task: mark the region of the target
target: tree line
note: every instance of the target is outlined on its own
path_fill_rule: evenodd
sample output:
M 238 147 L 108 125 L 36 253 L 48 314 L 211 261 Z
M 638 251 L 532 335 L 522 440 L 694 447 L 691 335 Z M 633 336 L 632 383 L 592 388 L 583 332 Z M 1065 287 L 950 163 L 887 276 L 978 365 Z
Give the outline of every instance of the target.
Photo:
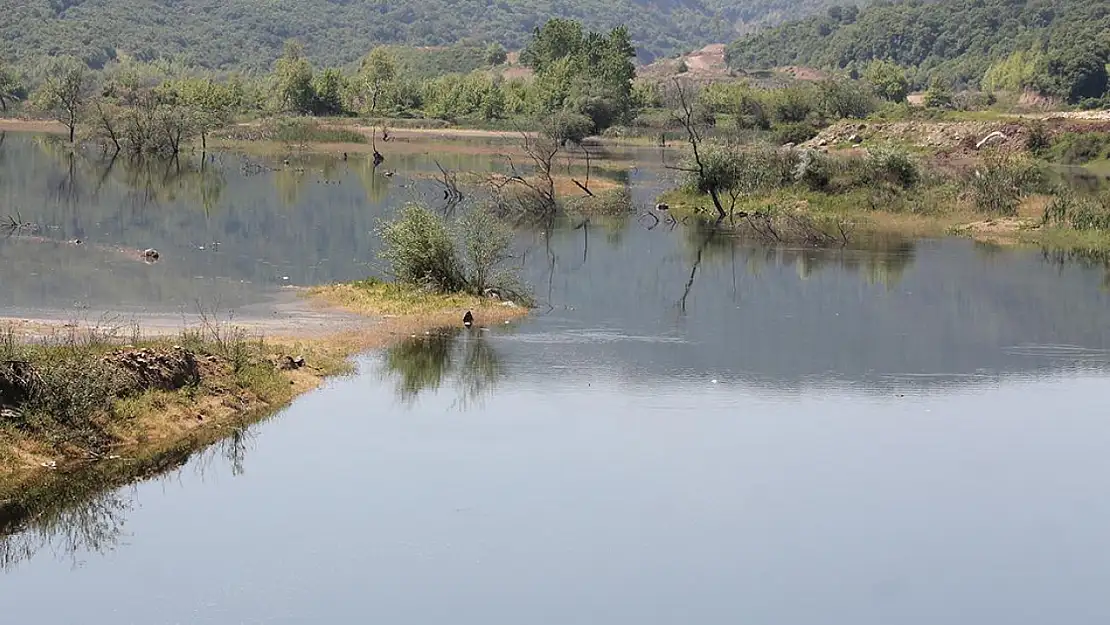
M 832 7 L 824 14 L 799 20 L 737 40 L 727 49 L 727 61 L 732 68 L 747 69 L 794 65 L 806 65 L 858 73 L 873 61 L 884 60 L 905 68 L 912 86 L 923 87 L 937 80 L 955 87 L 1019 90 L 1030 89 L 1074 103 L 1106 97 L 1108 88 L 1106 64 L 1110 55 L 1110 14 L 1103 0 L 943 0 L 936 2 L 883 2 L 859 10 L 854 7 Z
M 579 22 L 555 19 L 534 30 L 533 39 L 521 53 L 522 62 L 534 71 L 532 79 L 506 79 L 485 70 L 427 78 L 409 77 L 391 49 L 379 46 L 366 55 L 353 71 L 333 67 L 315 68 L 299 43 L 290 40 L 268 74 L 262 76 L 220 75 L 167 62 L 124 61 L 95 72 L 75 56 L 50 58 L 26 79 L 0 64 L 0 107 L 26 98 L 28 107 L 54 117 L 67 127 L 71 142 L 84 134 L 123 152 L 176 154 L 192 138 L 199 137 L 203 146 L 209 133 L 240 116 L 284 114 L 326 116 L 423 117 L 455 121 L 491 121 L 541 116 L 558 118 L 566 131 L 581 137 L 629 120 L 638 106 L 633 88 L 635 51 L 628 30 L 620 26 L 605 33 L 587 31 Z M 485 53 L 492 62 L 504 61 L 505 51 L 499 46 L 488 46 Z
M 363 52 L 376 45 L 449 46 L 462 42 L 496 42 L 515 51 L 528 43 L 532 29 L 552 17 L 581 20 L 588 29 L 603 31 L 627 24 L 644 61 L 732 38 L 739 28 L 752 27 L 823 9 L 831 0 L 746 0 L 742 4 L 725 0 L 566 0 L 556 3 L 539 0 L 305 0 L 282 2 L 183 0 L 164 2 L 153 0 L 0 0 L 0 57 L 10 60 L 40 56 L 75 56 L 97 70 L 127 55 L 142 61 L 171 60 L 209 69 L 265 72 L 281 54 L 284 39 L 304 40 L 309 58 L 324 66 L 343 66 L 356 62 Z

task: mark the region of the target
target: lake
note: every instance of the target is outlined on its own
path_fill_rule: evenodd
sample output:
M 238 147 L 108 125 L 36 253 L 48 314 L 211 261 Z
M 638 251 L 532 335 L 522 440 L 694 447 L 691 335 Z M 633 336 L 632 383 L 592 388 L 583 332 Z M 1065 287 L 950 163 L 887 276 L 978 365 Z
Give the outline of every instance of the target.
M 518 324 L 486 330 L 444 329 L 359 358 L 357 375 L 331 381 L 282 412 L 160 477 L 74 502 L 0 542 L 0 604 L 10 622 L 59 623 L 603 623 L 1102 624 L 1110 618 L 1105 589 L 1110 582 L 1110 322 L 1104 264 L 1030 249 L 1000 249 L 960 239 L 873 241 L 863 249 L 764 248 L 693 225 L 658 226 L 633 217 L 519 232 L 522 271 L 540 302 L 535 314 Z M 227 310 L 264 303 L 279 287 L 357 278 L 378 272 L 376 223 L 408 200 L 435 195 L 436 156 L 416 154 L 386 162 L 397 174 L 387 179 L 360 162 L 293 154 L 291 163 L 223 153 L 190 175 L 200 182 L 121 167 L 106 174 L 94 154 L 70 160 L 39 138 L 9 134 L 0 149 L 0 211 L 40 225 L 39 235 L 0 239 L 0 317 L 44 310 L 154 312 L 219 301 Z M 611 174 L 630 184 L 641 213 L 667 183 L 655 153 L 644 150 Z M 496 169 L 495 157 L 456 157 L 451 168 Z M 157 264 L 138 262 L 125 251 L 150 247 L 163 253 Z

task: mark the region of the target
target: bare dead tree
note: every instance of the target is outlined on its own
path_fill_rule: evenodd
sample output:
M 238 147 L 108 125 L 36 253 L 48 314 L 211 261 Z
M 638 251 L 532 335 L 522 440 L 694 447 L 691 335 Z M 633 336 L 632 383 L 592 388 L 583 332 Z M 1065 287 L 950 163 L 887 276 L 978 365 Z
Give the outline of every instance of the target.
M 457 177 L 457 172 L 446 170 L 436 159 L 435 163 L 440 172 L 441 176 L 436 180 L 444 187 L 443 192 L 443 199 L 445 203 L 444 210 L 444 214 L 451 214 L 454 210 L 463 200 L 464 196 L 458 186 Z
M 591 168 L 591 154 L 587 146 L 579 145 L 584 155 L 586 164 L 585 180 L 584 184 L 575 179 L 572 178 L 572 182 L 591 197 L 595 196 L 589 188 Z
M 669 168 L 697 175 L 700 180 L 707 180 L 707 165 L 703 157 L 703 148 L 704 138 L 700 129 L 693 95 L 689 93 L 685 85 L 676 77 L 673 81 L 678 110 L 672 111 L 672 117 L 685 131 L 687 138 L 687 142 L 692 151 L 693 167 L 670 166 Z M 722 219 L 728 215 L 720 196 L 720 191 L 716 185 L 706 185 L 719 219 Z
M 501 195 L 507 188 L 515 188 L 525 194 L 514 199 L 521 212 L 544 216 L 553 216 L 557 211 L 558 206 L 553 171 L 556 158 L 561 148 L 558 141 L 544 137 L 538 137 L 522 131 L 521 149 L 532 162 L 531 172 L 527 172 L 518 166 L 511 155 L 505 156 L 509 169 L 509 174 L 490 177 L 490 184 L 495 193 Z

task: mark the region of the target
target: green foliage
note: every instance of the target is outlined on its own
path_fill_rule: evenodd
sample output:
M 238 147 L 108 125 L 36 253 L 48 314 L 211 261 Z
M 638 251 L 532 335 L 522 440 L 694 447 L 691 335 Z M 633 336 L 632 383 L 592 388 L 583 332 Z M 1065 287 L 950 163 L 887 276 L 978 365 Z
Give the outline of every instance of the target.
M 749 31 L 760 25 L 823 10 L 831 0 L 746 0 L 742 4 L 724 0 L 670 0 L 644 3 L 638 0 L 571 0 L 554 4 L 540 0 L 302 0 L 291 2 L 176 0 L 164 3 L 153 0 L 3 0 L 0 4 L 0 58 L 22 59 L 40 55 L 75 55 L 96 69 L 128 54 L 142 61 L 179 58 L 188 64 L 219 70 L 234 68 L 266 72 L 282 52 L 282 41 L 291 37 L 305 42 L 307 55 L 318 67 L 342 67 L 355 62 L 374 45 L 438 48 L 463 43 L 477 49 L 479 64 L 483 64 L 482 51 L 487 42 L 497 42 L 512 51 L 526 45 L 533 27 L 552 17 L 579 19 L 590 29 L 604 31 L 626 23 L 645 61 L 730 38 L 735 29 Z M 480 65 L 450 67 L 449 72 L 468 73 Z
M 592 133 L 594 122 L 590 118 L 580 114 L 567 112 L 557 112 L 540 121 L 541 129 L 545 136 L 562 144 L 569 142 L 579 144 Z
M 687 164 L 686 189 L 703 194 L 735 194 L 739 197 L 782 187 L 794 179 L 798 156 L 792 151 L 772 149 L 746 149 L 740 145 L 711 143 L 704 146 L 700 155 L 702 166 L 700 170 L 693 161 Z
M 73 141 L 75 137 L 75 128 L 82 118 L 85 109 L 93 94 L 94 87 L 93 76 L 84 63 L 72 57 L 60 57 L 49 60 L 44 66 L 42 80 L 38 88 L 32 95 L 32 103 L 35 108 L 52 116 L 60 122 L 66 125 L 69 130 L 69 141 Z
M 1003 60 L 991 65 L 984 75 L 981 84 L 983 89 L 989 91 L 1004 91 L 1017 92 L 1034 86 L 1038 68 L 1042 63 L 1043 53 L 1036 49 L 1030 50 L 1020 49 L 1015 51 Z
M 1026 149 L 1035 156 L 1044 156 L 1052 148 L 1053 142 L 1051 137 L 1045 124 L 1040 121 L 1036 121 L 1029 126 L 1025 144 Z
M 892 102 L 901 102 L 905 101 L 909 91 L 909 84 L 904 69 L 893 62 L 880 59 L 871 62 L 866 68 L 863 75 L 865 79 L 872 87 L 877 95 L 883 99 Z
M 706 87 L 700 95 L 701 104 L 714 115 L 729 115 L 737 129 L 753 129 L 766 130 L 771 128 L 770 110 L 772 109 L 770 92 L 758 90 L 744 83 L 731 82 L 712 84 Z
M 536 30 L 533 40 L 521 53 L 521 62 L 536 71 L 536 113 L 547 113 L 562 109 L 585 115 L 593 121 L 594 131 L 598 132 L 628 118 L 633 106 L 632 81 L 635 76 L 635 69 L 632 63 L 635 53 L 628 30 L 623 27 L 615 28 L 605 35 L 593 32 L 585 32 L 578 22 L 553 18 Z
M 743 37 L 727 48 L 727 60 L 732 68 L 746 69 L 801 65 L 865 72 L 872 61 L 887 61 L 913 70 L 907 82 L 920 87 L 939 77 L 955 86 L 982 85 L 989 89 L 1017 89 L 1029 87 L 1076 102 L 1085 97 L 1100 97 L 1106 90 L 1105 65 L 1110 44 L 1106 34 L 1110 26 L 1110 14 L 1101 0 L 1064 0 L 1053 3 L 1004 0 L 940 0 L 936 2 L 875 3 L 848 19 L 814 16 Z
M 869 152 L 866 162 L 867 182 L 874 185 L 883 184 L 893 185 L 905 189 L 909 189 L 917 185 L 921 179 L 921 172 L 919 166 L 908 154 L 903 151 L 892 149 L 876 149 Z
M 426 116 L 448 120 L 457 120 L 467 118 L 476 118 L 484 120 L 500 119 L 506 116 L 508 107 L 505 92 L 500 81 L 483 72 L 474 72 L 466 75 L 452 74 L 425 82 L 421 92 L 423 109 Z
M 316 76 L 313 82 L 314 113 L 318 115 L 337 115 L 342 113 L 344 109 L 343 100 L 343 94 L 346 89 L 345 78 L 339 70 L 330 68 Z
M 771 92 L 769 100 L 773 118 L 775 122 L 788 124 L 804 122 L 818 109 L 820 97 L 816 87 L 808 83 L 798 82 L 779 90 Z
M 486 47 L 485 54 L 485 61 L 487 65 L 495 66 L 504 64 L 507 60 L 507 53 L 503 45 L 495 42 L 490 44 Z
M 388 50 L 382 47 L 378 47 L 371 51 L 360 63 L 359 69 L 355 79 L 356 89 L 360 99 L 360 107 L 365 113 L 376 114 L 379 110 L 379 106 L 386 104 L 387 95 L 394 86 L 397 79 L 397 71 L 396 60 Z
M 1080 133 L 1068 132 L 1060 135 L 1056 138 L 1051 147 L 1051 155 L 1055 161 L 1070 165 L 1081 165 L 1096 160 L 1110 158 L 1110 133 L 1098 132 L 1084 132 Z
M 953 108 L 954 100 L 954 96 L 950 87 L 944 79 L 934 78 L 925 94 L 924 101 L 925 106 L 929 108 L 940 109 L 946 109 Z
M 16 73 L 14 69 L 3 63 L 3 59 L 0 59 L 0 111 L 6 112 L 11 105 L 22 100 L 26 97 L 26 89 L 21 79 Z
M 363 134 L 350 129 L 329 127 L 323 126 L 316 121 L 305 119 L 279 119 L 269 120 L 263 123 L 263 138 L 274 141 L 297 145 L 303 145 L 311 143 L 366 143 L 366 138 Z
M 1043 174 L 1032 161 L 1022 157 L 995 152 L 988 152 L 978 167 L 966 177 L 966 185 L 977 209 L 993 215 L 1011 216 L 1015 214 L 1022 199 L 1036 190 L 1043 181 Z
M 1032 82 L 1034 86 L 1039 92 L 1060 97 L 1072 103 L 1077 103 L 1085 99 L 1097 99 L 1106 94 L 1109 80 L 1106 66 L 1108 48 L 1107 44 L 1096 45 L 1089 40 L 1065 49 L 1052 50 L 1039 59 Z
M 457 230 L 465 281 L 469 290 L 474 293 L 480 295 L 490 288 L 508 288 L 515 285 L 516 278 L 514 274 L 505 270 L 503 264 L 512 257 L 513 232 L 484 207 L 479 206 L 466 211 L 458 221 Z
M 274 73 L 275 87 L 278 104 L 281 110 L 304 114 L 313 112 L 315 105 L 315 92 L 313 88 L 313 73 L 310 63 L 304 55 L 303 46 L 296 41 L 287 41 L 283 55 L 275 62 Z
M 775 126 L 773 132 L 773 138 L 774 142 L 780 145 L 793 144 L 797 145 L 809 140 L 816 136 L 819 131 L 811 122 L 801 122 L 788 123 Z
M 1082 196 L 1078 194 L 1068 186 L 1064 186 L 1056 190 L 1050 202 L 1045 208 L 1042 221 L 1044 224 L 1062 227 L 1069 227 L 1076 230 L 1110 230 L 1110 197 L 1104 195 L 1100 197 Z
M 518 300 L 527 301 L 528 296 L 520 285 L 516 273 L 505 268 L 505 262 L 510 259 L 513 240 L 512 231 L 484 207 L 474 207 L 466 211 L 453 226 L 439 213 L 421 205 L 412 204 L 405 207 L 395 219 L 383 225 L 379 231 L 383 241 L 382 258 L 389 262 L 396 279 L 403 284 L 414 285 L 444 293 L 469 293 L 482 296 L 489 288 L 498 289 Z
M 386 223 L 378 230 L 383 242 L 382 258 L 388 262 L 395 277 L 399 282 L 420 286 L 446 293 L 464 291 L 466 284 L 464 266 L 457 253 L 454 241 L 446 221 L 442 215 L 424 206 L 410 204 L 402 209 L 399 216 L 394 220 Z
M 827 118 L 833 119 L 860 118 L 866 117 L 877 109 L 878 104 L 874 95 L 863 83 L 854 81 L 829 79 L 818 84 L 821 113 Z

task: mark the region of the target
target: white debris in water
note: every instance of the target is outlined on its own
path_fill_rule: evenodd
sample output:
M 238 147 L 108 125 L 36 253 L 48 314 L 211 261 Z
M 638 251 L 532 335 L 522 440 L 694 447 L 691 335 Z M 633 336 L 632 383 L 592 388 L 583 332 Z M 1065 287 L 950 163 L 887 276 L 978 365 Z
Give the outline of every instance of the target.
M 283 275 L 282 280 L 286 280 L 285 281 L 289 280 L 289 278 L 288 276 L 284 276 Z
M 716 379 L 714 379 L 710 381 L 712 382 L 710 383 L 714 384 L 718 384 L 718 380 Z

